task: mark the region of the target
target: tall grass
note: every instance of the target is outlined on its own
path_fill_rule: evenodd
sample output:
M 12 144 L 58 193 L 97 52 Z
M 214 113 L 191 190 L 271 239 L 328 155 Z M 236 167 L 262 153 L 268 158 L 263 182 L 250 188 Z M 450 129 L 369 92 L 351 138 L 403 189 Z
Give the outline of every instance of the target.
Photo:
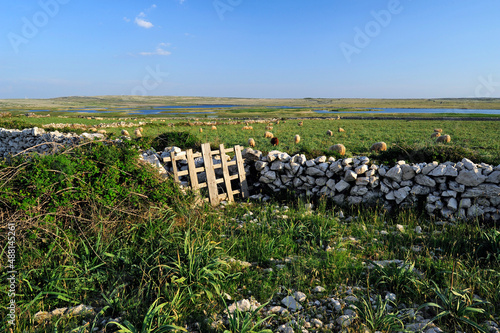
M 464 312 L 457 317 L 448 312 L 435 320 L 446 331 L 460 327 L 473 328 L 488 319 L 497 320 L 500 312 L 500 283 L 498 226 L 464 222 L 453 227 L 436 225 L 417 211 L 405 210 L 389 213 L 380 208 L 343 209 L 348 219 L 337 218 L 340 208 L 326 201 L 313 202 L 313 210 L 301 199 L 263 203 L 241 203 L 218 208 L 195 204 L 194 196 L 183 194 L 175 183 L 161 179 L 154 171 L 138 163 L 136 149 L 131 145 L 94 143 L 68 150 L 59 155 L 25 157 L 3 163 L 0 173 L 1 245 L 6 234 L 6 222 L 15 222 L 18 232 L 17 247 L 18 283 L 16 332 L 91 331 L 92 327 L 108 331 L 152 332 L 166 330 L 194 330 L 209 332 L 263 331 L 263 325 L 280 325 L 286 323 L 285 318 L 266 318 L 259 313 L 225 315 L 226 297 L 230 296 L 234 301 L 253 297 L 262 304 L 271 299 L 274 303 L 296 291 L 308 292 L 318 284 L 326 288 L 326 295 L 340 295 L 344 286 L 359 286 L 367 288 L 372 296 L 395 292 L 398 304 L 438 304 L 437 311 L 429 310 L 428 316 L 437 316 L 446 305 L 439 295 L 467 291 L 467 305 L 485 310 Z M 362 303 L 357 306 L 364 314 L 353 325 L 354 330 L 365 326 L 382 329 L 401 325 L 387 310 L 388 303 L 380 299 L 374 311 Z M 94 306 L 95 313 L 78 316 L 56 316 L 48 320 L 35 320 L 35 313 L 80 304 Z M 400 259 L 407 265 L 369 268 L 371 262 Z M 0 284 L 0 312 L 5 312 L 8 298 L 6 284 Z M 4 266 L 6 245 L 3 245 L 1 262 Z M 416 225 L 423 228 L 422 235 L 414 231 Z M 485 303 L 477 304 L 473 297 L 480 298 Z M 404 226 L 403 232 L 396 228 L 397 223 Z M 6 272 L 2 271 L 0 278 L 5 282 Z

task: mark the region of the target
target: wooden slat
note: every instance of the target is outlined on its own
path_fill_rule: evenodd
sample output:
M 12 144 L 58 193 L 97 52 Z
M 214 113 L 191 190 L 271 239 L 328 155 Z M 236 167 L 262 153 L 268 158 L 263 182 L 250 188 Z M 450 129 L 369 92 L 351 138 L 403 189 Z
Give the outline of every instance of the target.
M 207 183 L 205 181 L 204 183 L 200 183 L 198 186 L 199 190 L 200 189 L 207 187 Z
M 216 179 L 216 184 L 220 184 L 224 182 L 224 178 L 218 178 L 220 179 Z
M 186 153 L 187 157 L 188 164 L 188 168 L 191 188 L 195 191 L 199 189 L 198 180 L 198 178 L 195 165 L 193 153 L 192 149 L 188 149 Z
M 218 150 L 213 150 L 215 151 L 211 151 L 211 156 L 215 156 L 220 154 L 220 151 Z
M 194 160 L 196 158 L 202 157 L 202 154 L 198 152 L 199 153 L 194 153 L 193 156 Z
M 165 157 L 162 159 L 163 163 L 170 163 L 171 162 L 171 158 L 169 157 Z
M 179 179 L 178 171 L 177 166 L 175 160 L 175 153 L 173 150 L 171 153 L 171 160 L 173 161 L 172 164 L 174 179 L 175 182 L 180 182 Z
M 241 146 L 238 145 L 234 147 L 235 153 L 238 169 L 238 173 L 240 181 L 242 196 L 245 199 L 249 197 L 249 192 L 248 185 L 245 172 L 244 164 L 241 152 Z
M 218 196 L 219 200 L 226 200 L 227 198 L 227 194 L 225 193 L 220 194 Z
M 179 177 L 183 176 L 187 176 L 189 174 L 189 170 L 185 170 L 183 171 L 179 171 L 178 174 Z
M 217 169 L 222 168 L 222 164 L 214 164 L 213 167 L 213 169 Z
M 226 154 L 227 153 L 234 153 L 234 147 L 232 148 L 227 148 L 224 150 Z
M 229 178 L 230 180 L 234 180 L 239 178 L 239 175 L 237 174 L 235 175 L 229 176 Z
M 220 154 L 223 173 L 223 177 L 226 188 L 226 192 L 228 196 L 228 201 L 232 202 L 234 199 L 232 192 L 230 176 L 228 168 L 227 154 L 226 156 L 224 146 L 225 145 L 221 144 L 219 149 L 221 152 L 221 156 Z
M 215 174 L 213 166 L 212 158 L 210 148 L 210 143 L 206 143 L 201 146 L 205 166 L 205 170 L 207 178 L 207 186 L 208 188 L 210 201 L 213 206 L 219 205 L 219 200 Z

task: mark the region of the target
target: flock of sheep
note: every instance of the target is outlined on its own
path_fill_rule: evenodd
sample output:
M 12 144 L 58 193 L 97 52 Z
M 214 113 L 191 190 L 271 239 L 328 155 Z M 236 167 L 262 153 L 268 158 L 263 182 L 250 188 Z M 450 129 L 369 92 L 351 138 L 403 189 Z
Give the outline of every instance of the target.
M 436 128 L 431 136 L 432 139 L 436 139 L 436 143 L 449 143 L 451 139 L 450 135 L 442 134 L 442 129 Z M 269 123 L 266 127 L 266 131 L 264 137 L 271 140 L 271 145 L 275 146 L 279 145 L 279 139 L 270 132 L 273 128 L 273 123 Z M 370 150 L 378 152 L 387 150 L 387 144 L 384 142 L 376 142 L 371 146 Z M 336 144 L 329 147 L 329 150 L 337 152 L 342 156 L 346 154 L 346 147 L 341 144 Z M 134 135 L 138 138 L 142 137 L 143 128 L 139 127 L 134 130 Z M 248 138 L 248 145 L 251 147 L 255 147 L 257 142 L 252 138 Z M 301 141 L 301 138 L 297 133 L 294 138 L 295 145 Z M 124 129 L 121 131 L 121 135 L 130 137 L 130 133 Z M 253 127 L 247 124 L 241 130 L 253 130 Z M 333 136 L 333 131 L 329 130 L 326 133 L 327 136 Z M 346 132 L 343 128 L 339 127 L 338 130 L 339 133 Z M 303 121 L 299 121 L 298 126 L 303 126 Z M 214 124 L 211 128 L 213 130 L 217 130 L 217 128 Z M 200 128 L 198 132 L 203 133 L 203 128 Z M 279 121 L 276 121 L 276 124 L 279 124 Z
M 442 129 L 434 129 L 434 132 L 431 136 L 431 138 L 436 138 L 436 143 L 449 143 L 451 139 L 450 135 L 442 135 Z M 271 143 L 274 147 L 279 144 L 279 139 L 273 135 L 274 134 L 268 131 L 272 129 L 272 124 L 268 124 L 266 131 L 264 135 L 265 138 L 271 139 Z M 384 142 L 375 142 L 370 148 L 369 150 L 378 152 L 387 150 L 387 144 Z M 346 149 L 344 145 L 340 144 L 336 144 L 329 147 L 329 150 L 337 152 L 342 156 L 346 154 Z M 257 142 L 252 138 L 248 138 L 248 145 L 251 147 L 255 147 Z M 295 145 L 299 143 L 302 138 L 297 134 L 294 138 Z M 244 126 L 242 130 L 251 130 L 254 129 L 250 126 Z M 333 131 L 329 130 L 325 133 L 329 136 L 333 136 Z M 338 132 L 346 132 L 343 128 L 339 127 Z M 298 126 L 303 126 L 303 121 L 298 122 Z

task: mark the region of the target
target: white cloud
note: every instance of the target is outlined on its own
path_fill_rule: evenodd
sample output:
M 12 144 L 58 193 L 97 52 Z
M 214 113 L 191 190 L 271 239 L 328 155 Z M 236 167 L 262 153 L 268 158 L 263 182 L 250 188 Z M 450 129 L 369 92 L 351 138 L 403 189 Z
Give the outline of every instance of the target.
M 179 3 L 182 5 L 183 4 L 185 0 L 179 0 Z
M 135 23 L 140 27 L 148 29 L 153 27 L 154 25 L 150 22 L 138 17 L 135 18 Z
M 129 18 L 125 17 L 124 16 L 123 20 L 128 23 L 129 22 L 131 21 Z
M 172 44 L 168 43 L 160 43 L 154 52 L 143 52 L 139 53 L 140 55 L 145 56 L 150 56 L 154 55 L 167 56 L 171 55 L 171 52 L 164 49 L 164 48 L 169 46 Z
M 146 13 L 144 12 L 140 12 L 137 16 L 134 21 L 138 26 L 147 29 L 152 28 L 154 25 L 149 21 L 145 19 L 146 17 Z M 148 12 L 157 7 L 156 4 L 153 4 L 153 5 L 144 11 Z

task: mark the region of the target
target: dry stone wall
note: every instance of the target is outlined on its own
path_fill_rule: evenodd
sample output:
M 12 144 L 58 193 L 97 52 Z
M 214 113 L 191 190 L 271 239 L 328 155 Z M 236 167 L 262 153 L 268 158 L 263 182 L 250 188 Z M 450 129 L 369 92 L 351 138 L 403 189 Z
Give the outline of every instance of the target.
M 256 189 L 262 189 L 273 192 L 288 191 L 313 197 L 326 197 L 340 205 L 381 204 L 389 208 L 397 206 L 414 206 L 421 202 L 428 215 L 449 219 L 482 217 L 500 222 L 500 165 L 494 166 L 483 163 L 476 164 L 467 159 L 457 162 L 408 164 L 404 161 L 400 161 L 394 166 L 389 166 L 373 164 L 368 157 L 358 157 L 336 160 L 332 157 L 322 156 L 309 160 L 303 155 L 292 156 L 276 150 L 263 155 L 260 151 L 248 148 L 243 151 L 246 173 L 257 181 L 252 184 Z M 6 157 L 26 151 L 34 151 L 40 153 L 52 151 L 59 146 L 75 145 L 85 139 L 103 138 L 103 135 L 94 133 L 78 135 L 70 133 L 49 132 L 36 127 L 23 130 L 0 129 L 0 156 Z M 163 157 L 170 156 L 171 151 L 181 154 L 186 153 L 177 147 L 170 147 L 161 152 L 150 150 L 140 156 L 146 161 L 157 166 L 161 173 L 168 175 L 172 170 L 172 166 L 161 163 Z M 177 163 L 177 168 L 182 171 L 187 169 L 187 160 L 180 159 Z M 197 168 L 203 166 L 203 159 L 198 157 L 195 162 Z M 200 183 L 206 181 L 206 176 L 202 173 L 198 175 Z M 188 186 L 188 179 L 185 177 L 180 179 L 182 185 Z M 220 160 L 214 158 L 213 163 L 220 164 Z M 223 172 L 219 168 L 215 172 Z M 229 172 L 235 173 L 236 169 Z
M 272 151 L 265 155 L 248 147 L 243 153 L 244 157 L 253 163 L 257 174 L 258 183 L 253 185 L 275 192 L 291 190 L 296 193 L 319 197 L 324 195 L 340 205 L 382 204 L 388 208 L 399 206 L 414 206 L 421 202 L 430 216 L 449 219 L 482 217 L 500 221 L 500 165 L 476 164 L 467 159 L 457 162 L 408 164 L 404 161 L 399 161 L 395 166 L 373 165 L 368 157 L 347 158 L 336 160 L 332 157 L 322 156 L 309 160 L 303 155 L 291 155 L 278 151 Z
M 83 133 L 81 136 L 73 133 L 47 132 L 43 129 L 35 127 L 32 128 L 21 130 L 8 129 L 0 128 L 0 157 L 8 157 L 25 151 L 42 153 L 56 150 L 61 146 L 68 146 L 77 144 L 84 139 L 96 139 L 104 138 L 103 134 L 92 133 L 94 134 Z
M 167 147 L 162 151 L 157 152 L 153 149 L 149 149 L 141 154 L 140 158 L 156 167 L 160 173 L 166 177 L 173 172 L 173 167 L 171 162 L 163 163 L 163 159 L 171 156 L 171 152 L 175 153 L 177 157 L 181 157 L 176 162 L 176 167 L 178 171 L 183 171 L 188 170 L 188 164 L 186 152 L 181 150 L 179 147 Z M 189 176 L 179 176 L 180 186 L 189 187 Z M 204 166 L 204 162 L 203 157 L 194 158 L 195 167 L 199 168 Z M 198 182 L 202 183 L 207 181 L 206 174 L 205 172 L 201 172 L 197 174 L 198 176 Z M 229 174 L 235 174 L 238 172 L 236 164 L 228 167 Z M 220 156 L 214 156 L 212 159 L 212 164 L 215 165 L 221 164 Z M 223 172 L 221 168 L 217 168 L 215 171 L 215 175 L 219 178 L 221 178 Z M 245 164 L 245 168 L 247 175 L 250 171 L 250 165 L 252 161 L 247 161 Z M 234 156 L 231 160 L 232 161 L 236 160 Z M 223 187 L 223 184 L 219 185 Z

